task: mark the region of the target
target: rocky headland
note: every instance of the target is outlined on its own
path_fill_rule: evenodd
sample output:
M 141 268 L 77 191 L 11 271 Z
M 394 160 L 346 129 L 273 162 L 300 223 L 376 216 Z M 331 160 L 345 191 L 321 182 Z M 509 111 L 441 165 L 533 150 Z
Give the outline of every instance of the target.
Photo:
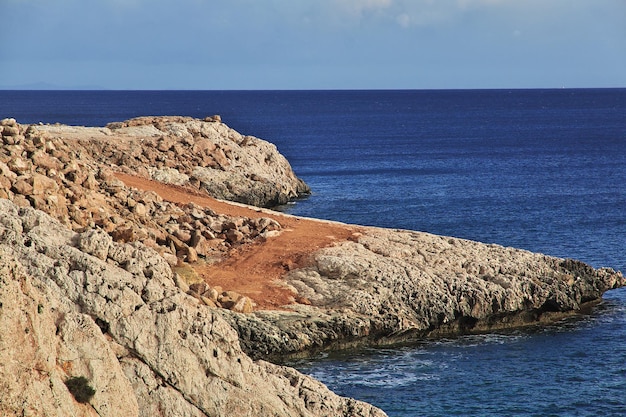
M 143 117 L 96 128 L 55 125 L 22 125 L 11 119 L 1 120 L 0 134 L 0 415 L 282 416 L 384 416 L 384 412 L 362 402 L 337 396 L 317 381 L 279 363 L 282 358 L 327 349 L 409 342 L 424 338 L 541 324 L 575 313 L 599 299 L 606 290 L 626 285 L 622 273 L 522 250 L 411 231 L 373 228 L 288 216 L 262 208 L 275 206 L 310 192 L 273 145 L 254 137 L 241 135 L 213 116 L 203 120 L 181 117 Z

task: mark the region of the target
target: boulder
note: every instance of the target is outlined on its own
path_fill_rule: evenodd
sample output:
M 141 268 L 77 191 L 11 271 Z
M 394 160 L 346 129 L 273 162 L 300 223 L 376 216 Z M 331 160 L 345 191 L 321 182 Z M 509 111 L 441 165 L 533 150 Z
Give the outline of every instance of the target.
M 32 181 L 33 191 L 33 195 L 40 195 L 56 193 L 58 191 L 59 187 L 55 180 L 47 177 L 38 173 L 34 173 Z
M 185 248 L 186 252 L 186 261 L 189 263 L 194 263 L 198 262 L 198 254 L 194 248 L 188 246 Z
M 250 313 L 253 311 L 254 307 L 252 300 L 248 297 L 244 296 L 241 296 L 237 301 L 230 309 L 233 311 L 241 313 Z
M 78 240 L 78 248 L 88 254 L 96 257 L 102 260 L 106 260 L 108 256 L 109 250 L 113 242 L 112 237 L 101 231 L 91 229 L 79 235 Z
M 17 126 L 17 122 L 15 118 L 5 118 L 1 120 L 0 121 L 0 126 Z
M 236 304 L 242 297 L 242 295 L 234 291 L 225 291 L 219 295 L 217 301 L 219 301 L 222 306 L 227 309 L 232 309 Z
M 28 196 L 33 194 L 33 187 L 29 181 L 29 179 L 32 183 L 32 177 L 26 177 L 22 177 L 17 179 L 13 185 L 12 188 L 13 191 L 24 196 Z
M 231 243 L 239 243 L 244 240 L 245 236 L 243 233 L 236 229 L 231 229 L 226 232 L 226 239 Z
M 32 164 L 30 161 L 26 161 L 20 157 L 15 157 L 9 161 L 7 165 L 8 165 L 9 169 L 15 173 L 20 174 L 31 171 Z
M 46 170 L 55 170 L 59 171 L 63 169 L 63 164 L 56 158 L 42 151 L 36 151 L 32 157 L 33 164 Z
M 189 176 L 185 174 L 180 172 L 174 168 L 164 168 L 162 169 L 155 169 L 151 170 L 151 176 L 154 180 L 168 184 L 181 185 L 186 184 L 189 180 Z

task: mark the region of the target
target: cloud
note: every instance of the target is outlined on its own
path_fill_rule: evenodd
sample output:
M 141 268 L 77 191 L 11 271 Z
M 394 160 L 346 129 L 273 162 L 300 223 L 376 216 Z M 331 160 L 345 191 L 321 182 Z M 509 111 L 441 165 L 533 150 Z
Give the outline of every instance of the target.
M 457 0 L 457 4 L 459 8 L 464 9 L 474 7 L 491 6 L 506 3 L 512 3 L 512 0 Z
M 332 0 L 321 4 L 326 10 L 327 14 L 334 16 L 335 20 L 341 23 L 349 24 L 355 20 L 369 19 L 379 23 L 386 24 L 391 23 L 406 29 L 412 27 L 420 27 L 434 25 L 456 19 L 472 9 L 491 7 L 507 2 L 507 0 Z
M 354 16 L 360 16 L 367 12 L 371 12 L 379 10 L 385 9 L 391 6 L 393 2 L 392 0 L 335 0 L 336 5 L 342 10 Z
M 396 17 L 396 20 L 399 25 L 404 28 L 408 28 L 411 24 L 411 19 L 410 15 L 406 13 L 402 13 Z
M 554 68 L 554 73 L 566 73 L 571 68 L 588 68 L 592 61 L 600 73 L 624 67 L 626 2 L 620 0 L 414 0 L 198 0 L 0 0 L 0 16 L 12 16 L 4 22 L 0 45 L 5 57 L 0 73 L 3 83 L 29 82 L 23 69 L 29 67 L 31 79 L 61 83 L 62 76 L 86 83 L 144 87 L 175 84 L 187 87 L 208 85 L 206 79 L 232 79 L 232 86 L 269 86 L 264 80 L 293 80 L 289 86 L 354 86 L 358 77 L 364 80 L 362 86 L 379 86 L 392 82 L 406 87 L 417 85 L 430 71 L 436 79 L 462 80 L 468 77 L 460 70 L 496 76 L 520 69 Z M 404 75 L 404 82 L 388 74 Z M 45 64 L 29 65 L 34 58 Z M 148 86 L 147 73 L 153 74 Z

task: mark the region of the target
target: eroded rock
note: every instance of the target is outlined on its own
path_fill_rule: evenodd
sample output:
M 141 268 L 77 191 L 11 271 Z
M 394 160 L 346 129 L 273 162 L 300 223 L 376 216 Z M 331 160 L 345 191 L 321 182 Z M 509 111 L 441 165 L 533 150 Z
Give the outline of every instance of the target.
M 176 286 L 171 269 L 157 253 L 137 243 L 131 245 L 111 242 L 105 260 L 91 255 L 104 256 L 105 239 L 100 232 L 88 232 L 78 235 L 43 213 L 29 208 L 19 208 L 7 200 L 0 200 L 0 328 L 3 336 L 0 340 L 0 385 L 0 410 L 3 415 L 15 415 L 24 411 L 40 415 L 219 416 L 372 416 L 385 416 L 383 412 L 361 402 L 336 396 L 320 383 L 291 369 L 250 359 L 240 348 L 237 334 L 216 310 L 199 303 Z M 78 403 L 63 382 L 73 376 L 84 377 L 96 393 L 85 404 Z
M 379 345 L 418 340 L 428 337 L 490 331 L 539 324 L 577 312 L 586 303 L 600 298 L 605 291 L 626 285 L 623 275 L 610 269 L 594 269 L 581 262 L 551 257 L 522 250 L 417 232 L 367 228 L 355 239 L 318 251 L 312 266 L 290 270 L 284 279 L 296 295 L 307 302 L 288 307 L 294 312 L 281 314 L 260 311 L 246 317 L 230 316 L 226 317 L 239 332 L 242 345 L 250 355 L 258 357 L 296 353 L 313 349 L 336 348 L 367 344 Z
M 246 244 L 261 236 L 266 230 L 280 230 L 280 225 L 275 222 L 222 216 L 193 204 L 179 206 L 164 201 L 155 193 L 129 189 L 116 176 L 111 167 L 151 175 L 161 182 L 191 186 L 189 175 L 197 163 L 205 167 L 202 158 L 213 158 L 213 152 L 219 148 L 221 155 L 242 158 L 237 152 L 237 133 L 215 121 L 206 122 L 188 118 L 141 118 L 104 128 L 86 128 L 55 125 L 36 125 L 22 126 L 12 119 L 2 120 L 3 135 L 13 138 L 14 130 L 26 135 L 19 145 L 12 139 L 11 145 L 0 147 L 0 197 L 9 198 L 22 207 L 30 206 L 45 211 L 76 231 L 80 233 L 95 227 L 109 234 L 114 241 L 127 243 L 138 241 L 152 247 L 161 247 L 160 253 L 174 266 L 178 258 L 190 263 L 222 257 L 230 247 Z M 289 198 L 296 196 L 292 192 L 299 183 L 288 166 L 280 166 L 285 175 L 274 187 L 289 190 Z M 208 143 L 201 148 L 207 152 L 205 156 L 192 155 L 193 148 L 203 141 Z M 257 152 L 276 152 L 259 141 Z M 249 169 L 260 170 L 269 168 L 259 165 Z M 245 171 L 238 170 L 236 175 L 248 176 Z M 149 158 L 144 155 L 148 150 L 154 153 Z M 165 160 L 175 166 L 162 166 Z M 246 149 L 246 153 L 255 154 L 254 149 Z M 114 140 L 110 139 L 113 134 L 120 135 Z

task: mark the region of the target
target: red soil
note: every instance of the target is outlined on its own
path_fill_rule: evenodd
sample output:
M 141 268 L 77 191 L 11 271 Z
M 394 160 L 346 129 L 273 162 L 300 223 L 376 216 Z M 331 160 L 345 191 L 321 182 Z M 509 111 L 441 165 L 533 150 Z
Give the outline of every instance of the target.
M 293 293 L 281 284 L 281 276 L 290 269 L 306 266 L 312 254 L 322 248 L 353 238 L 361 230 L 358 226 L 290 216 L 276 212 L 221 201 L 184 187 L 169 185 L 139 177 L 118 173 L 117 177 L 128 186 L 147 191 L 154 191 L 166 201 L 179 204 L 194 203 L 211 209 L 217 213 L 233 216 L 243 216 L 251 218 L 264 217 L 273 218 L 281 224 L 282 228 L 280 235 L 265 240 L 231 249 L 225 259 L 215 264 L 195 264 L 191 266 L 210 286 L 220 286 L 225 290 L 232 290 L 249 297 L 255 302 L 257 309 L 277 309 L 281 306 L 295 302 L 307 302 L 303 300 L 296 300 Z

